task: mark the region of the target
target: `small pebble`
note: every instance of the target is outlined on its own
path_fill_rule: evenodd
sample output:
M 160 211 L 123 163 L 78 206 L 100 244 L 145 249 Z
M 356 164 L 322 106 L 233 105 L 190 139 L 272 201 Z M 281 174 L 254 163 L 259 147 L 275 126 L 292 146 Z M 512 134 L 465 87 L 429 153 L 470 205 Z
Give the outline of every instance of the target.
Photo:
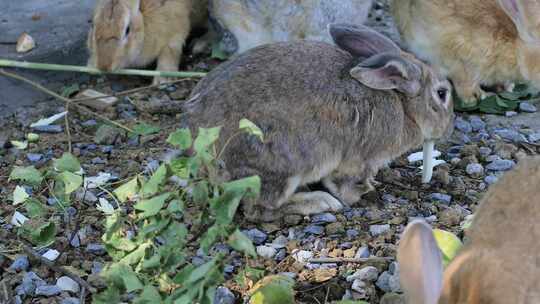
M 57 295 L 61 293 L 62 291 L 58 286 L 54 285 L 44 285 L 42 286 L 38 286 L 35 291 L 35 294 L 38 296 L 46 296 L 48 297 Z
M 260 245 L 264 243 L 267 239 L 268 238 L 267 234 L 256 228 L 253 228 L 253 229 L 241 231 L 249 238 L 250 238 L 255 245 Z
M 501 160 L 501 157 L 497 155 L 488 155 L 490 156 L 486 157 L 486 161 L 489 162 L 493 162 L 499 160 Z
M 467 165 L 466 170 L 467 174 L 472 177 L 477 178 L 482 176 L 484 172 L 484 169 L 482 165 L 478 163 L 472 163 Z
M 516 164 L 515 162 L 511 160 L 506 160 L 502 159 L 500 160 L 496 160 L 486 166 L 486 169 L 492 171 L 507 171 L 513 168 Z
M 489 185 L 491 185 L 497 182 L 498 178 L 497 176 L 493 175 L 489 175 L 485 177 L 484 182 Z
M 88 120 L 81 123 L 82 126 L 87 128 L 88 127 L 92 127 L 97 125 L 97 121 L 92 119 L 90 120 Z
M 537 110 L 536 106 L 532 105 L 531 103 L 525 102 L 521 102 L 519 105 L 519 107 L 520 111 L 524 112 L 531 113 L 537 112 Z
M 508 117 L 512 117 L 518 115 L 518 113 L 514 111 L 507 111 L 506 113 L 505 111 L 505 116 Z
M 503 139 L 508 141 L 517 142 L 526 142 L 526 138 L 521 134 L 518 131 L 509 129 L 498 129 L 494 130 L 494 133 L 499 136 Z
M 388 224 L 385 224 L 381 225 L 371 225 L 369 226 L 369 230 L 372 236 L 374 236 L 374 237 L 385 233 L 389 231 L 390 229 L 390 225 Z
M 285 249 L 280 249 L 275 256 L 274 259 L 278 262 L 283 261 L 281 260 L 285 259 L 287 253 Z
M 366 246 L 361 246 L 357 251 L 355 255 L 355 258 L 359 259 L 362 258 L 368 258 L 370 256 L 370 252 L 368 247 Z
M 348 238 L 353 239 L 357 237 L 358 237 L 359 233 L 358 230 L 357 230 L 353 228 L 354 229 L 348 229 L 346 230 L 346 234 Z
M 86 251 L 92 254 L 99 255 L 104 255 L 106 252 L 105 247 L 101 244 L 93 243 L 89 243 L 86 248 Z
M 349 282 L 356 280 L 360 280 L 366 282 L 371 282 L 376 281 L 379 275 L 379 272 L 377 268 L 372 266 L 366 266 L 357 271 L 353 274 L 346 277 L 346 281 Z
M 15 260 L 9 267 L 10 270 L 18 272 L 28 270 L 28 269 L 30 265 L 28 258 L 26 255 L 24 255 L 16 258 Z
M 80 291 L 80 287 L 78 283 L 72 279 L 66 276 L 63 276 L 57 279 L 56 286 L 57 286 L 63 291 L 68 291 L 73 293 L 77 293 Z
M 390 278 L 392 275 L 387 271 L 386 271 L 381 274 L 376 282 L 376 286 L 378 287 L 385 292 L 391 292 L 391 289 L 389 283 Z
M 470 119 L 470 121 L 472 128 L 473 131 L 477 132 L 481 130 L 484 130 L 486 126 L 486 124 L 480 117 L 476 116 L 471 116 Z
M 447 194 L 437 193 L 432 193 L 430 196 L 431 200 L 436 201 L 438 201 L 449 205 L 453 197 Z
M 315 224 L 332 223 L 337 221 L 336 217 L 333 214 L 329 213 L 324 213 L 320 214 L 317 214 L 312 217 L 311 221 Z
M 354 280 L 352 286 L 351 284 L 351 289 L 359 294 L 354 298 L 357 300 L 367 299 L 368 297 L 368 293 L 366 289 L 366 283 L 361 280 Z
M 43 154 L 33 153 L 27 153 L 27 158 L 31 163 L 35 163 L 38 162 L 43 159 Z
M 261 245 L 256 247 L 256 251 L 258 255 L 264 258 L 269 259 L 273 258 L 277 253 L 277 251 L 275 248 L 268 246 Z
M 63 131 L 63 127 L 60 125 L 44 125 L 46 126 L 41 126 L 33 127 L 32 129 L 37 132 L 46 133 L 62 133 Z
M 324 234 L 324 228 L 323 226 L 315 225 L 308 225 L 304 230 L 305 233 L 313 234 L 317 235 L 321 235 Z
M 234 295 L 228 288 L 221 286 L 216 289 L 214 296 L 213 304 L 234 304 L 236 300 L 235 296 Z
M 65 298 L 59 303 L 62 304 L 80 304 L 80 300 L 77 298 L 71 297 L 67 297 L 69 298 Z
M 457 116 L 454 122 L 454 124 L 455 128 L 462 132 L 467 133 L 469 133 L 473 131 L 471 124 L 463 119 L 462 117 L 458 116 Z
M 293 251 L 292 257 L 297 261 L 301 263 L 306 263 L 312 258 L 314 254 L 310 251 L 302 250 L 296 250 L 298 251 Z
M 480 147 L 479 150 L 480 155 L 484 157 L 485 157 L 489 156 L 492 152 L 492 149 L 491 149 L 487 147 Z

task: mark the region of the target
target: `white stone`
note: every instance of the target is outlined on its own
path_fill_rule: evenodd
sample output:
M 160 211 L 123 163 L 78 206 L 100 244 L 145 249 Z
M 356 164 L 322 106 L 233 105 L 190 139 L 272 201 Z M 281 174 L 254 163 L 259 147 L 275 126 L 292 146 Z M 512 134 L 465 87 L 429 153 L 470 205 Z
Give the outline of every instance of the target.
M 268 246 L 261 245 L 256 247 L 256 251 L 258 255 L 264 258 L 270 259 L 274 257 L 276 255 L 277 251 L 275 248 Z
M 57 286 L 63 291 L 68 291 L 73 293 L 77 293 L 80 291 L 80 287 L 78 283 L 72 279 L 66 276 L 63 276 L 57 279 L 56 286 Z
M 77 98 L 94 98 L 87 100 L 79 102 L 97 110 L 104 110 L 116 104 L 120 100 L 116 97 L 107 95 L 97 91 L 91 89 L 87 89 L 77 95 Z
M 295 260 L 301 263 L 306 263 L 313 257 L 313 253 L 309 251 L 301 250 L 296 250 L 295 252 L 294 250 L 292 255 Z
M 59 253 L 58 251 L 53 249 L 49 249 L 49 250 L 45 252 L 42 256 L 47 259 L 51 261 L 55 261 L 60 255 L 60 251 Z

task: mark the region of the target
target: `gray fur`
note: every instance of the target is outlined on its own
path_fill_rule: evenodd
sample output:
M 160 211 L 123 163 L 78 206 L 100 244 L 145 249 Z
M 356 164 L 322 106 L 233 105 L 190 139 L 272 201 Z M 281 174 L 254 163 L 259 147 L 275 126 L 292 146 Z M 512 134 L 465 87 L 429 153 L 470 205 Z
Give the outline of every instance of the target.
M 420 93 L 415 96 L 408 96 L 395 90 L 376 90 L 363 85 L 349 74 L 357 60 L 351 54 L 333 45 L 323 42 L 299 41 L 264 45 L 237 56 L 213 70 L 197 85 L 185 107 L 188 124 L 195 133 L 197 127 L 223 126 L 220 145 L 238 131 L 239 120 L 247 117 L 263 130 L 265 138 L 264 143 L 253 136 L 244 135 L 233 137 L 224 154 L 224 162 L 231 177 L 238 178 L 258 174 L 262 179 L 262 196 L 258 202 L 246 202 L 247 217 L 258 220 L 274 220 L 284 212 L 307 214 L 342 208 L 326 193 L 294 193 L 300 186 L 321 180 L 340 203 L 349 204 L 357 202 L 362 194 L 372 189 L 370 181 L 379 168 L 401 154 L 422 144 L 425 139 L 436 139 L 444 135 L 451 125 L 452 105 L 450 99 L 444 107 L 432 97 L 435 86 L 449 88 L 447 81 L 438 78 L 430 68 L 407 53 L 402 53 L 402 58 L 422 71 L 419 81 L 422 85 Z M 382 39 L 377 33 L 367 39 Z
M 338 22 L 346 22 L 354 24 L 361 24 L 365 22 L 372 4 L 372 0 L 297 0 L 293 1 L 287 0 L 211 0 L 210 5 L 210 14 L 216 20 L 213 24 L 218 26 L 217 31 L 223 33 L 231 33 L 237 41 L 233 44 L 227 35 L 226 41 L 222 41 L 222 49 L 231 53 L 241 53 L 249 49 L 266 43 L 291 41 L 303 39 L 331 42 L 331 39 L 326 30 L 328 24 Z

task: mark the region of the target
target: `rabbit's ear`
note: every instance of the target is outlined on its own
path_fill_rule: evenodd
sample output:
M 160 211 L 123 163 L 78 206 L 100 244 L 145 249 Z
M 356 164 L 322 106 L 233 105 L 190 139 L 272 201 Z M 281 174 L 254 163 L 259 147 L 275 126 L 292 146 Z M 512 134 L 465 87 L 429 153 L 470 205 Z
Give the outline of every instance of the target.
M 381 90 L 391 90 L 395 89 L 409 96 L 417 96 L 421 88 L 421 80 L 422 74 L 420 69 L 417 65 L 398 55 L 386 53 L 372 57 L 362 62 L 350 71 L 351 76 L 363 84 L 371 88 Z
M 540 8 L 540 3 L 537 1 L 525 0 L 497 0 L 498 4 L 512 21 L 518 31 L 520 38 L 527 42 L 539 41 L 534 37 L 538 37 L 538 19 L 540 15 L 538 11 Z
M 397 258 L 400 268 L 400 279 L 401 285 L 410 303 L 437 304 L 442 288 L 442 283 L 443 269 L 440 250 L 439 249 L 430 226 L 422 220 L 415 220 L 407 226 L 401 238 L 397 254 Z
M 380 53 L 393 53 L 398 54 L 400 53 L 400 49 L 393 41 L 372 29 L 362 25 L 340 24 L 328 24 L 328 30 L 336 45 L 347 51 L 354 56 L 360 58 L 367 58 Z

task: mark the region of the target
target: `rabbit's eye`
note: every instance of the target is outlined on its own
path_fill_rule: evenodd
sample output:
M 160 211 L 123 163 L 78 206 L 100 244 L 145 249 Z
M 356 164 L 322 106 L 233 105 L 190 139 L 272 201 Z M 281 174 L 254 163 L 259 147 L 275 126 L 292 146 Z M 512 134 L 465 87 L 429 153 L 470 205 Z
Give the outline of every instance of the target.
M 448 91 L 446 88 L 440 88 L 437 90 L 437 94 L 440 99 L 442 102 L 446 102 Z

